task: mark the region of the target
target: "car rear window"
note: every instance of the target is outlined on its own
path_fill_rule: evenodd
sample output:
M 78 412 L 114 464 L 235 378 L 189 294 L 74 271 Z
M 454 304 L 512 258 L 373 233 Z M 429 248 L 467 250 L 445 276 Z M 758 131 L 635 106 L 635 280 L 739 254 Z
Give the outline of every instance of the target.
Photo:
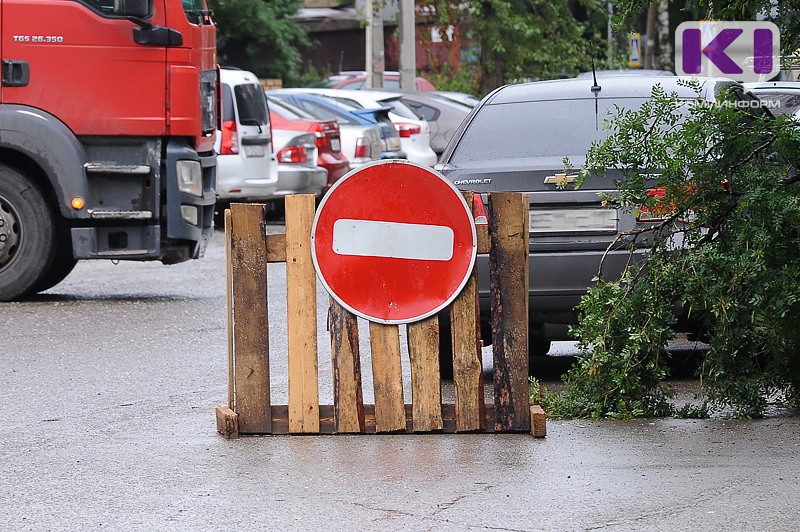
M 393 113 L 404 118 L 415 120 L 419 120 L 418 115 L 413 112 L 405 103 L 398 100 L 384 100 L 377 103 L 390 107 Z
M 259 126 L 267 126 L 269 123 L 266 99 L 264 92 L 260 85 L 254 84 L 246 84 L 236 85 L 234 90 L 239 116 L 239 122 L 244 125 Z
M 604 128 L 604 121 L 616 113 L 613 104 L 606 100 L 600 100 L 596 112 L 595 99 L 578 100 L 532 101 L 486 105 L 480 109 L 465 131 L 450 160 L 455 164 L 500 159 L 515 159 L 537 157 L 559 157 L 585 155 L 592 142 L 605 139 L 610 132 Z M 625 99 L 625 106 L 639 107 L 645 99 Z
M 285 118 L 295 120 L 317 120 L 314 116 L 304 110 L 285 101 L 279 98 L 268 98 L 269 107 L 271 111 Z
M 775 116 L 793 115 L 800 110 L 800 91 L 796 92 L 782 92 L 779 90 L 753 90 L 754 94 L 765 104 L 767 109 Z
M 349 117 L 345 112 L 337 112 L 323 105 L 307 100 L 300 100 L 298 104 L 318 119 L 329 120 L 337 120 L 340 124 L 349 125 L 356 124 L 357 122 Z
M 222 121 L 235 121 L 235 116 L 232 92 L 230 88 L 227 84 L 222 84 Z

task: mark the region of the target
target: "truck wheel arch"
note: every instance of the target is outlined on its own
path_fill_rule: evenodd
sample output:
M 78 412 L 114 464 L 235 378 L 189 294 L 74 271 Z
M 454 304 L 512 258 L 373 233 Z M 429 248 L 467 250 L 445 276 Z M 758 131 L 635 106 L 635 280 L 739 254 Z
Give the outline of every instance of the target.
M 88 192 L 84 169 L 86 158 L 85 149 L 69 128 L 54 116 L 38 109 L 19 105 L 0 105 L 0 149 L 19 161 L 25 161 L 19 167 L 23 171 L 32 164 L 39 169 L 48 182 L 40 184 L 50 189 L 58 210 L 64 218 L 88 218 L 89 214 L 84 211 L 77 211 L 71 208 L 71 199 L 78 196 L 86 199 Z M 6 158 L 0 155 L 0 163 Z

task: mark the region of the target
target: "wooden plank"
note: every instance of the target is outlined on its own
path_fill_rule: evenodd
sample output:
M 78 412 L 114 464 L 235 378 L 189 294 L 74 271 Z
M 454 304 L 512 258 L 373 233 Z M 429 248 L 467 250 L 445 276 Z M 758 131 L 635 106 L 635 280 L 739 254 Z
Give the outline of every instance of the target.
M 339 433 L 357 433 L 365 431 L 364 408 L 363 402 L 358 325 L 356 316 L 346 310 L 331 297 L 328 320 L 331 337 L 334 407 L 334 432 Z
M 289 428 L 292 433 L 319 433 L 319 394 L 317 344 L 316 276 L 311 255 L 311 232 L 315 210 L 315 198 L 312 194 L 286 196 L 285 200 L 286 212 L 286 270 L 287 300 Z
M 453 363 L 453 375 L 455 394 L 456 427 L 459 432 L 483 430 L 485 415 L 484 406 L 484 390 L 482 370 L 477 280 L 477 273 L 474 268 L 465 287 L 453 303 L 451 311 L 451 320 Z M 464 196 L 471 209 L 474 194 L 468 193 Z
M 438 317 L 435 315 L 424 320 L 412 323 L 407 326 L 408 346 L 411 369 L 413 417 L 413 429 L 416 432 L 437 431 L 443 429 L 441 397 L 441 382 L 439 362 L 439 332 Z
M 265 240 L 266 206 L 254 204 L 232 204 L 227 255 L 230 261 L 232 304 L 232 322 L 234 389 L 234 409 L 238 416 L 240 433 L 267 433 L 271 432 L 267 296 L 267 273 L 265 257 Z
M 225 249 L 226 261 L 226 310 L 227 332 L 228 370 L 228 407 L 233 409 L 235 400 L 234 365 L 233 312 L 232 275 L 232 264 L 231 249 L 230 245 L 226 245 Z M 230 209 L 225 209 L 224 216 L 225 242 L 229 244 L 232 240 L 231 217 L 231 213 Z
M 488 229 L 488 225 L 476 225 L 477 243 L 477 253 L 481 254 L 485 254 L 489 253 L 490 247 L 490 243 Z
M 268 263 L 273 263 L 286 262 L 286 234 L 280 233 L 276 234 L 272 234 L 266 235 L 266 246 L 267 250 L 266 259 Z
M 539 438 L 546 438 L 546 414 L 540 405 L 531 405 L 531 432 L 534 437 Z
M 488 215 L 491 244 L 490 255 L 490 271 L 494 372 L 495 420 L 496 430 L 529 432 L 530 428 L 530 412 L 528 394 L 528 258 L 529 250 L 528 197 L 517 193 L 490 193 Z
M 286 435 L 291 434 L 288 429 L 288 405 L 277 405 L 272 407 L 272 417 L 273 435 Z M 320 405 L 320 434 L 336 434 L 334 420 L 334 405 Z M 439 433 L 446 434 L 451 434 L 456 432 L 455 404 L 442 404 L 442 412 L 443 428 Z M 364 404 L 365 420 L 365 434 L 376 434 L 376 406 L 371 404 Z M 412 404 L 405 404 L 404 409 L 406 424 L 404 429 L 396 432 L 413 433 L 413 408 Z M 494 404 L 487 404 L 485 428 L 481 433 L 494 433 Z
M 404 406 L 399 329 L 397 325 L 388 325 L 370 322 L 370 340 L 376 415 L 376 432 L 391 432 L 405 430 L 406 424 Z
M 238 416 L 232 409 L 227 406 L 219 405 L 215 411 L 216 415 L 217 429 L 220 434 L 227 439 L 236 439 L 239 437 L 238 422 Z

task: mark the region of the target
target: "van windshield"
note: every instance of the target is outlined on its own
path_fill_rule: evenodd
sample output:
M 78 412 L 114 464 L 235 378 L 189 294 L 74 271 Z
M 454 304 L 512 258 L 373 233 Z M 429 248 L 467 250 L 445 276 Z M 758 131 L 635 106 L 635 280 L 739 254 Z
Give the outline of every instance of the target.
M 243 84 L 235 86 L 234 91 L 239 117 L 239 121 L 242 125 L 259 126 L 267 126 L 269 123 L 265 93 L 259 84 Z

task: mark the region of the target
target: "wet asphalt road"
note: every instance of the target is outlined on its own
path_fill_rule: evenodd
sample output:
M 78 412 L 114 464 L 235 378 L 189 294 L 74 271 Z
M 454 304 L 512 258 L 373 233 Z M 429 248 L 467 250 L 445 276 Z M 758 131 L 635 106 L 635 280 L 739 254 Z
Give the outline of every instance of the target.
M 539 441 L 527 435 L 453 435 L 250 437 L 228 442 L 215 432 L 214 407 L 227 401 L 223 236 L 218 231 L 204 259 L 169 267 L 147 263 L 82 262 L 64 283 L 26 303 L 0 304 L 0 396 L 5 414 L 0 429 L 0 530 L 373 530 L 377 529 L 450 530 L 795 530 L 800 516 L 800 417 L 787 412 L 759 421 L 702 420 L 646 420 L 623 422 L 548 421 L 548 438 Z M 281 330 L 286 306 L 279 289 L 283 273 L 279 265 L 270 266 L 271 348 L 274 380 L 273 400 L 285 403 L 285 330 Z M 324 327 L 320 329 L 320 382 L 329 383 L 330 366 Z M 320 400 L 330 402 L 330 391 L 323 383 Z M 319 294 L 320 309 L 328 298 Z

